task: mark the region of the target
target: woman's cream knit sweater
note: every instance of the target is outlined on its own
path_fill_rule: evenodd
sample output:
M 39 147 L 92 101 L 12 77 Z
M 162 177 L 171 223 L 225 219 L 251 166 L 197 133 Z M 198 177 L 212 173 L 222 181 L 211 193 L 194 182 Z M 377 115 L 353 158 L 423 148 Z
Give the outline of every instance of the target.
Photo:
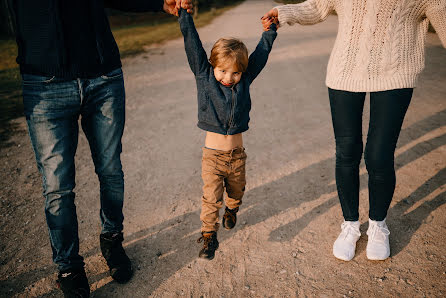
M 325 20 L 332 11 L 337 11 L 339 24 L 337 37 L 330 58 L 327 69 L 326 85 L 333 89 L 357 92 L 369 92 L 403 88 L 411 88 L 415 87 L 418 76 L 424 67 L 424 44 L 429 21 L 436 30 L 444 47 L 446 47 L 446 0 L 308 0 L 299 4 L 285 5 L 277 7 L 280 25 L 298 23 L 304 25 L 314 24 Z

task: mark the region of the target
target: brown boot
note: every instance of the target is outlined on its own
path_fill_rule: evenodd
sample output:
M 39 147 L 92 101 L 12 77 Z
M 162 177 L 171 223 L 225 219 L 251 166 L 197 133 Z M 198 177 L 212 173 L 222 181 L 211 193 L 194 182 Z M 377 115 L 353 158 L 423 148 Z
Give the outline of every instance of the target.
M 222 223 L 225 229 L 229 230 L 233 228 L 236 224 L 237 220 L 237 216 L 236 213 L 238 212 L 239 208 L 230 209 L 226 207 L 225 210 L 225 212 L 223 216 L 223 220 Z
M 213 259 L 215 254 L 215 250 L 219 247 L 219 243 L 217 239 L 217 232 L 202 232 L 202 236 L 197 240 L 198 243 L 203 242 L 203 248 L 200 250 L 199 255 L 200 258 L 211 260 Z

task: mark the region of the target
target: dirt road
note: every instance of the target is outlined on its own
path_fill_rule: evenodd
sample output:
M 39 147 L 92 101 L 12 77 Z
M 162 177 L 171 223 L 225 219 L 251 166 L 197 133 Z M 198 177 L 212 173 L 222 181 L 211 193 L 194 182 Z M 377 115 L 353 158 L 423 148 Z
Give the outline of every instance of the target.
M 201 296 L 206 297 L 286 297 L 290 296 L 351 297 L 381 296 L 430 297 L 446 295 L 446 54 L 435 34 L 427 36 L 426 68 L 415 91 L 401 134 L 396 155 L 397 189 L 387 218 L 391 233 L 391 258 L 382 262 L 368 261 L 365 255 L 368 204 L 367 175 L 362 164 L 361 180 L 360 218 L 363 235 L 358 243 L 357 256 L 350 262 L 341 262 L 331 255 L 332 244 L 339 232 L 342 218 L 334 180 L 334 143 L 327 91 L 324 84 L 326 64 L 337 32 L 337 17 L 332 15 L 323 23 L 308 27 L 298 26 L 281 28 L 266 68 L 251 87 L 253 106 L 249 131 L 245 135 L 248 187 L 235 230 L 219 232 L 220 247 L 213 262 L 198 260 L 199 215 L 201 192 L 200 164 L 204 133 L 196 127 L 196 89 L 193 76 L 188 67 L 181 38 L 149 49 L 147 53 L 123 61 L 127 94 L 127 118 L 122 157 L 126 182 L 125 223 L 125 246 L 136 267 L 136 274 L 128 285 L 120 285 L 111 281 L 99 251 L 99 190 L 85 136 L 81 134 L 76 160 L 76 187 L 81 253 L 84 257 L 93 297 Z M 61 293 L 55 287 L 55 267 L 51 261 L 51 253 L 44 216 L 41 183 L 22 117 L 15 122 L 17 130 L 0 149 L 0 229 L 0 296 L 37 296 L 60 297 Z M 252 52 L 261 34 L 260 17 L 275 4 L 263 1 L 248 1 L 219 17 L 210 25 L 198 30 L 208 53 L 215 39 L 224 36 L 235 36 L 244 40 Z M 368 103 L 364 115 L 364 131 L 368 130 Z

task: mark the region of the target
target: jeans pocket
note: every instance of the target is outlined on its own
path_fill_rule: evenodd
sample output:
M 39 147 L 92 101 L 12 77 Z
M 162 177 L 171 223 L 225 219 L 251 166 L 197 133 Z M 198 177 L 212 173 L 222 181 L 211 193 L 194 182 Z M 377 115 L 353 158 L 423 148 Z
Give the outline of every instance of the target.
M 116 68 L 118 69 L 112 70 L 113 71 L 107 73 L 103 75 L 101 75 L 101 78 L 107 80 L 111 80 L 115 79 L 120 78 L 123 76 L 123 73 L 121 68 Z
M 55 76 L 46 76 L 36 75 L 26 74 L 22 74 L 22 83 L 25 85 L 31 85 L 48 84 L 55 80 Z

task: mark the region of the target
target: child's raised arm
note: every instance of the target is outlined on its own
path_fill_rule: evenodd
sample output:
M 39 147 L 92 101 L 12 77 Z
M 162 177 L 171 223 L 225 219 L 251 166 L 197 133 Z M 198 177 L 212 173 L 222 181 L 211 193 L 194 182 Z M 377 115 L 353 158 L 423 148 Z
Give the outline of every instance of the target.
M 269 54 L 272 48 L 273 43 L 277 36 L 277 27 L 275 23 L 273 23 L 269 26 L 269 30 L 262 33 L 262 36 L 254 52 L 250 55 L 247 70 L 246 72 L 251 82 L 255 79 L 264 67 L 268 59 Z
M 206 73 L 210 66 L 206 53 L 203 47 L 197 31 L 194 24 L 192 16 L 184 9 L 180 9 L 179 14 L 179 18 L 180 28 L 184 38 L 184 42 L 186 53 L 190 67 L 195 76 Z

